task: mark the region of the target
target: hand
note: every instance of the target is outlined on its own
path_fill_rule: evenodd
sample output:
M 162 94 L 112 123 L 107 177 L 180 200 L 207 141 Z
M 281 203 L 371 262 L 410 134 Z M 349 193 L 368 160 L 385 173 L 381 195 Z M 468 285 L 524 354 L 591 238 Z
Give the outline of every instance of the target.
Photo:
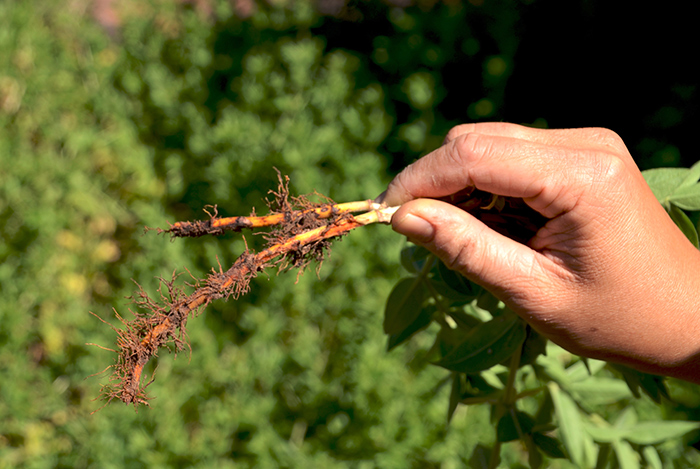
M 669 375 L 700 383 L 700 307 L 695 299 L 700 292 L 700 253 L 676 227 L 650 190 L 621 139 L 613 132 L 602 129 L 542 130 L 508 124 L 492 123 L 461 125 L 451 130 L 443 146 L 406 168 L 390 184 L 383 200 L 388 206 L 404 204 L 392 217 L 393 229 L 429 249 L 453 269 L 487 288 L 542 334 L 573 353 L 625 364 L 644 371 Z M 549 220 L 525 246 L 495 232 L 464 211 L 448 203 L 429 199 L 447 196 L 470 186 L 502 196 L 518 197 Z

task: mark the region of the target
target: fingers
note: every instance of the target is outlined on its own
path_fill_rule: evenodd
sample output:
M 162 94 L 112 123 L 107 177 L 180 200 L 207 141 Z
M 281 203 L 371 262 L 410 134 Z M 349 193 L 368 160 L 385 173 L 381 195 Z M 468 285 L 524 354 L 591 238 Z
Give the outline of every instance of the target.
M 575 205 L 582 190 L 586 190 L 615 164 L 630 164 L 621 160 L 615 147 L 621 142 L 614 133 L 600 129 L 579 129 L 558 131 L 535 129 L 509 124 L 469 124 L 456 127 L 448 134 L 445 145 L 409 166 L 392 181 L 383 200 L 390 205 L 398 205 L 412 199 L 423 197 L 440 197 L 452 194 L 468 186 L 501 195 L 525 198 L 537 210 L 549 217 L 554 217 Z
M 434 253 L 449 267 L 483 285 L 505 301 L 512 300 L 522 306 L 526 305 L 532 308 L 547 298 L 546 292 L 553 290 L 547 286 L 568 274 L 560 267 L 527 246 L 516 242 L 497 233 L 469 214 L 447 203 L 425 199 L 420 199 L 406 203 L 397 211 L 392 220 L 393 228 L 413 241 L 424 246 Z
M 486 135 L 508 137 L 540 144 L 580 149 L 583 144 L 590 149 L 611 150 L 626 153 L 627 149 L 622 140 L 615 132 L 602 128 L 547 129 L 534 128 L 513 124 L 500 122 L 498 123 L 478 123 L 464 124 L 453 127 L 448 133 L 443 143 L 447 143 L 462 135 L 469 133 L 478 133 Z
M 555 216 L 576 202 L 569 198 L 578 194 L 563 190 L 572 186 L 569 175 L 581 176 L 573 166 L 577 164 L 561 150 L 526 141 L 517 140 L 513 138 L 472 133 L 459 136 L 430 154 L 409 166 L 392 181 L 385 197 L 385 202 L 390 205 L 398 205 L 412 199 L 424 197 L 436 198 L 450 195 L 470 186 L 496 194 L 528 199 L 543 195 L 547 196 L 547 202 L 539 205 L 548 206 L 550 201 L 556 203 L 545 216 Z M 567 195 L 566 200 L 559 198 L 563 194 Z

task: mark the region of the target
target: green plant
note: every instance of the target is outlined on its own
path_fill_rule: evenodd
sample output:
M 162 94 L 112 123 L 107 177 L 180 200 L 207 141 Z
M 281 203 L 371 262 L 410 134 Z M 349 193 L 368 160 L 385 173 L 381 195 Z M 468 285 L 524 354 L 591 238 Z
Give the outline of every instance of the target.
M 544 457 L 569 459 L 578 467 L 606 467 L 613 460 L 621 467 L 662 467 L 662 458 L 656 448 L 665 442 L 700 428 L 700 423 L 680 421 L 647 421 L 639 423 L 634 408 L 626 407 L 605 417 L 606 409 L 643 392 L 658 403 L 669 395 L 663 378 L 642 373 L 626 367 L 571 356 L 539 335 L 492 295 L 449 269 L 423 248 L 412 246 L 402 251 L 402 264 L 410 275 L 397 283 L 390 295 L 385 310 L 384 330 L 389 336 L 390 350 L 436 322 L 439 327 L 433 346 L 426 352 L 435 364 L 451 372 L 452 389 L 448 409 L 448 420 L 460 404 L 489 404 L 496 435 L 493 448 L 476 447 L 474 455 L 474 467 L 498 467 L 501 444 L 519 439 L 527 449 L 530 467 L 542 467 Z M 678 226 L 697 248 L 698 244 L 697 229 L 683 210 L 700 211 L 700 162 L 689 168 L 662 168 L 645 171 L 644 176 L 658 199 Z
M 402 250 L 401 263 L 410 275 L 400 280 L 388 296 L 383 323 L 390 351 L 434 324 L 438 325 L 434 343 L 424 354 L 433 364 L 449 371 L 450 393 L 446 420 L 450 421 L 459 405 L 488 404 L 495 431 L 493 447 L 476 446 L 471 461 L 474 467 L 496 468 L 501 462 L 501 446 L 508 442 L 521 441 L 531 467 L 541 467 L 547 458 L 568 459 L 578 467 L 605 467 L 613 460 L 621 467 L 662 467 L 662 458 L 656 447 L 700 427 L 700 422 L 662 420 L 638 422 L 636 409 L 627 406 L 610 413 L 609 408 L 644 393 L 657 402 L 669 396 L 663 378 L 605 362 L 574 357 L 547 341 L 489 292 L 446 267 L 423 247 L 411 246 Z M 141 288 L 134 302 L 142 309 L 130 323 L 120 318 L 127 328 L 118 331 L 120 348 L 113 380 L 118 383 L 103 390 L 108 401 L 114 398 L 136 405 L 147 402 L 142 374 L 146 364 L 165 344 L 172 343 L 177 351 L 183 348 L 187 318 L 216 299 L 236 297 L 248 291 L 250 280 L 270 265 L 284 271 L 295 268 L 301 272 L 312 260 L 323 261 L 330 241 L 358 227 L 379 222 L 387 223 L 396 207 L 385 207 L 369 201 L 338 204 L 328 201 L 313 204 L 308 198 L 289 195 L 288 178 L 281 178 L 268 215 L 219 218 L 215 212 L 207 221 L 177 222 L 161 232 L 177 237 L 197 237 L 265 227 L 274 227 L 264 235 L 268 246 L 257 254 L 246 249 L 229 270 L 213 270 L 207 279 L 195 282 L 193 294 L 186 295 L 173 281 L 163 281 L 168 293 L 155 302 Z M 470 189 L 448 199 L 501 232 L 523 241 L 531 237 L 544 220 L 518 199 L 504 198 Z M 697 245 L 697 230 L 678 206 L 688 210 L 700 210 L 700 162 L 691 168 L 659 169 L 644 172 L 650 186 L 674 220 Z M 356 217 L 350 212 L 365 211 Z

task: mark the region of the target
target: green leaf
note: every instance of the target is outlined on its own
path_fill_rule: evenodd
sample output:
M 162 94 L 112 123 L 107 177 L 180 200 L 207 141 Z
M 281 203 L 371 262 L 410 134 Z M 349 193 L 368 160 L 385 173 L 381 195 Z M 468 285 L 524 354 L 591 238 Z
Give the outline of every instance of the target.
M 475 469 L 487 469 L 491 467 L 490 464 L 492 449 L 485 446 L 481 444 L 477 444 L 475 447 L 469 460 L 469 467 Z M 498 459 L 500 463 L 500 455 Z
M 638 423 L 638 419 L 636 411 L 633 407 L 629 406 L 624 408 L 616 418 L 614 424 L 615 427 L 620 428 L 630 428 L 634 427 Z
M 548 435 L 541 433 L 537 432 L 532 435 L 534 443 L 539 448 L 548 456 L 552 458 L 566 458 L 566 455 L 561 445 L 561 442 L 555 438 Z
M 449 401 L 447 419 L 448 423 L 450 422 L 461 400 L 461 373 L 452 373 L 452 383 Z
M 440 281 L 449 288 L 448 292 L 453 292 L 452 296 L 449 294 L 443 295 L 450 299 L 462 300 L 465 297 L 473 299 L 478 295 L 482 288 L 478 285 L 471 282 L 465 277 L 457 272 L 450 269 L 442 262 L 438 262 L 438 277 L 436 280 Z
M 402 250 L 400 256 L 402 266 L 410 273 L 415 274 L 421 271 L 427 259 L 432 254 L 426 248 L 416 245 L 410 245 Z
M 465 339 L 445 356 L 435 364 L 452 371 L 471 373 L 487 369 L 507 359 L 521 345 L 525 338 L 525 329 L 523 321 L 516 316 L 495 318 L 474 328 L 466 335 Z
M 663 469 L 663 465 L 660 457 L 656 449 L 652 446 L 647 446 L 643 448 L 642 453 L 644 460 L 646 464 L 649 469 Z
M 611 443 L 614 441 L 622 439 L 626 433 L 626 429 L 611 426 L 605 422 L 606 423 L 601 425 L 585 424 L 584 427 L 587 433 L 598 443 Z
M 687 433 L 700 428 L 700 422 L 674 421 L 648 421 L 637 423 L 635 412 L 631 408 L 623 412 L 614 426 L 607 425 L 603 420 L 599 425 L 585 424 L 585 430 L 594 440 L 600 443 L 613 443 L 620 440 L 626 440 L 634 444 L 645 445 L 659 444 L 665 441 L 681 437 Z
M 695 185 L 700 179 L 700 161 L 698 161 L 690 168 L 684 180 L 679 184 L 678 189 L 681 189 Z
M 700 428 L 700 422 L 674 421 L 646 421 L 637 424 L 633 427 L 629 429 L 625 436 L 626 439 L 632 443 L 643 445 L 657 444 L 662 442 L 680 437 L 691 431 L 696 430 Z
M 629 388 L 624 381 L 616 378 L 592 377 L 586 380 L 571 383 L 565 388 L 580 402 L 585 403 L 585 408 L 589 409 L 594 406 L 601 405 L 613 404 L 627 398 L 631 398 L 632 394 Z
M 539 469 L 542 465 L 543 461 L 543 457 L 541 453 L 539 448 L 534 443 L 533 435 L 529 434 L 524 434 L 521 441 L 525 444 L 528 454 L 528 462 L 531 469 Z
M 692 211 L 696 210 L 700 210 L 700 184 L 697 183 L 690 186 L 678 188 L 668 199 L 672 203 L 683 209 Z
M 661 397 L 670 398 L 665 383 L 665 378 L 660 376 L 648 374 L 619 364 L 611 364 L 608 365 L 614 370 L 621 373 L 631 392 L 637 398 L 641 397 L 640 389 L 657 403 L 661 403 Z
M 692 222 L 686 214 L 679 208 L 675 204 L 671 204 L 668 210 L 670 216 L 674 222 L 695 247 L 699 247 L 698 233 Z
M 696 163 L 691 169 L 683 168 L 657 168 L 643 172 L 644 177 L 652 190 L 656 198 L 668 209 L 671 203 L 676 205 L 682 209 L 689 210 L 700 210 L 700 184 L 697 183 L 700 178 L 700 164 Z
M 688 177 L 690 170 L 686 168 L 656 168 L 647 170 L 642 173 L 647 183 L 650 187 L 655 196 L 663 205 L 667 200 Z
M 639 455 L 628 442 L 619 440 L 612 441 L 612 446 L 619 464 L 620 469 L 640 469 L 640 460 Z
M 499 442 L 507 442 L 520 439 L 522 435 L 530 434 L 535 424 L 535 421 L 533 417 L 524 412 L 518 411 L 509 411 L 500 419 L 497 425 L 497 437 Z M 520 431 L 520 433 L 517 426 L 516 428 L 514 414 L 517 416 L 517 420 Z
M 552 400 L 550 393 L 544 393 L 543 399 L 541 404 L 535 416 L 535 421 L 539 428 L 552 422 L 554 408 Z
M 534 363 L 536 361 L 537 357 L 546 353 L 547 338 L 536 332 L 535 330 L 528 326 L 526 332 L 526 338 L 523 345 L 520 360 L 520 367 Z
M 383 327 L 386 334 L 399 334 L 405 330 L 416 321 L 422 311 L 422 305 L 427 295 L 426 289 L 421 283 L 420 278 L 406 278 L 399 281 L 391 292 L 386 303 Z
M 562 391 L 556 383 L 551 382 L 547 385 L 551 394 L 560 427 L 560 434 L 564 445 L 572 461 L 579 467 L 590 467 L 586 446 L 590 443 L 585 440 L 590 440 L 590 436 L 585 431 L 581 415 L 577 407 L 572 398 Z
M 434 305 L 428 305 L 421 310 L 417 318 L 402 331 L 395 334 L 390 334 L 388 338 L 387 351 L 389 351 L 407 341 L 414 335 L 427 327 L 431 324 L 434 312 L 436 308 Z

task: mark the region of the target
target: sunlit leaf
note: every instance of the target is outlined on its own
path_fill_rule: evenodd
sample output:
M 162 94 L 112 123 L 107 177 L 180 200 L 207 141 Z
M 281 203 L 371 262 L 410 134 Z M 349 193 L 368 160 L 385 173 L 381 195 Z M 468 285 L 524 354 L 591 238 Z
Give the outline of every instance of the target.
M 684 181 L 688 176 L 690 170 L 686 168 L 655 168 L 643 172 L 643 176 L 650 187 L 655 196 L 661 203 L 665 203 L 667 200 Z
M 611 404 L 618 402 L 624 399 L 632 398 L 633 396 L 629 388 L 624 381 L 616 378 L 596 377 L 592 377 L 588 379 L 575 382 L 568 385 L 566 389 L 588 408 L 593 406 Z
M 556 383 L 552 382 L 548 384 L 548 388 L 551 394 L 560 428 L 560 434 L 564 445 L 572 461 L 579 467 L 590 467 L 590 463 L 587 459 L 587 453 L 586 449 L 587 441 L 590 437 L 585 431 L 581 415 L 574 401 L 564 392 L 559 387 Z
M 638 423 L 626 433 L 625 438 L 629 441 L 636 444 L 645 445 L 657 444 L 670 439 L 678 438 L 693 430 L 700 428 L 700 422 L 676 421 L 665 421 L 647 421 Z
M 669 197 L 669 201 L 681 208 L 687 210 L 700 210 L 700 184 L 697 183 L 690 186 L 679 188 Z
M 615 453 L 620 469 L 640 469 L 640 460 L 639 455 L 628 442 L 621 440 L 616 440 L 612 442 L 612 447 Z
M 695 185 L 700 179 L 700 160 L 694 164 L 690 168 L 685 178 L 681 182 L 678 186 L 678 191 L 688 187 Z
M 663 469 L 663 464 L 659 455 L 656 449 L 652 446 L 645 446 L 642 451 L 643 458 L 646 464 L 649 469 Z

